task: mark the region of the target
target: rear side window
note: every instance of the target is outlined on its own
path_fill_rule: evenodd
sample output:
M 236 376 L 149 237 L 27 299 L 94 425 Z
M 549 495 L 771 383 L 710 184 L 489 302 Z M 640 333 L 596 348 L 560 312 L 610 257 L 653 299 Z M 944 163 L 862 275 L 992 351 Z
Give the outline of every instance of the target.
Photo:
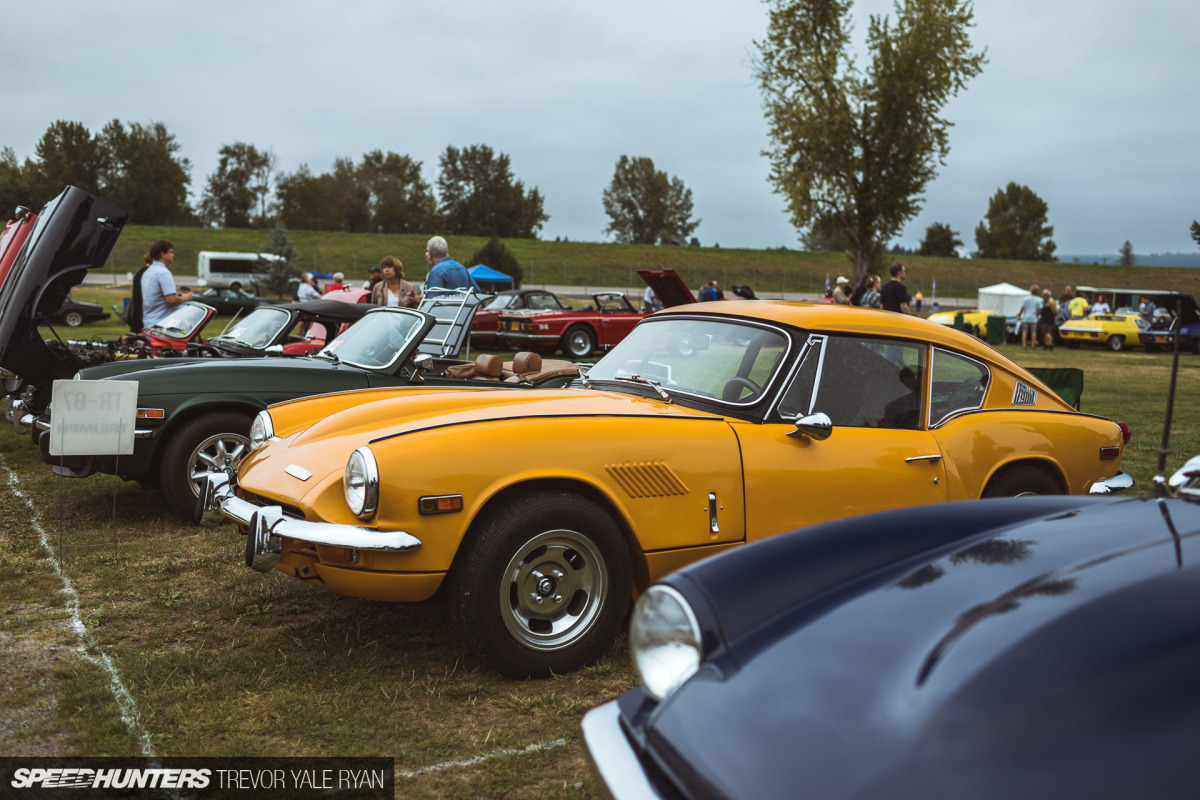
M 930 411 L 930 427 L 936 426 L 949 417 L 963 411 L 978 409 L 982 406 L 990 380 L 990 373 L 986 365 L 973 359 L 940 349 L 935 349 L 932 364 L 931 398 Z

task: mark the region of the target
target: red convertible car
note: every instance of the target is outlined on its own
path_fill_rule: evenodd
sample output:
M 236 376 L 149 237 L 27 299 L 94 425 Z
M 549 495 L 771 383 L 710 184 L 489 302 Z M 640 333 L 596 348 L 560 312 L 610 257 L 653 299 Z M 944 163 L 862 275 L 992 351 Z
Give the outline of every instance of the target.
M 582 358 L 590 355 L 598 346 L 605 351 L 620 342 L 647 313 L 635 310 L 622 292 L 593 293 L 593 304 L 579 310 L 526 310 L 500 314 L 498 335 L 499 343 L 522 350 L 561 351 L 569 358 Z M 638 274 L 657 294 L 664 308 L 693 303 L 696 299 L 674 270 L 637 270 Z
M 499 327 L 499 320 L 502 315 L 523 310 L 550 311 L 570 311 L 570 307 L 555 294 L 544 289 L 525 288 L 500 292 L 485 303 L 476 313 L 470 333 L 471 345 L 486 346 L 495 343 Z

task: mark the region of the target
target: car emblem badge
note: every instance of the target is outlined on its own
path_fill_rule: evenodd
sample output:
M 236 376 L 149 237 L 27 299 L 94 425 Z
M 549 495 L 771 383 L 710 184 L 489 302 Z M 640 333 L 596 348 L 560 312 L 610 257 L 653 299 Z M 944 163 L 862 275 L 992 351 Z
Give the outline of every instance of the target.
M 1037 401 L 1037 391 L 1031 387 L 1017 380 L 1012 399 L 1012 405 L 1036 405 Z
M 284 472 L 301 481 L 307 481 L 312 475 L 312 473 L 305 469 L 295 464 L 290 464 L 285 468 Z

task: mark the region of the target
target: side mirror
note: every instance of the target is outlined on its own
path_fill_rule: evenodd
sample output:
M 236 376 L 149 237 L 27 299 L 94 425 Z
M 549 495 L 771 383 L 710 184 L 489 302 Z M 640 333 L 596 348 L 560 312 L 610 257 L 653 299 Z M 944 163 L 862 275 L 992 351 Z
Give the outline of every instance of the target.
M 423 353 L 416 356 L 414 360 L 414 363 L 417 369 L 421 371 L 432 371 L 433 367 L 433 356 L 427 353 Z
M 796 429 L 786 435 L 795 438 L 806 436 L 818 441 L 822 441 L 829 438 L 833 430 L 833 423 L 826 414 L 818 412 L 807 415 L 797 417 L 795 421 Z

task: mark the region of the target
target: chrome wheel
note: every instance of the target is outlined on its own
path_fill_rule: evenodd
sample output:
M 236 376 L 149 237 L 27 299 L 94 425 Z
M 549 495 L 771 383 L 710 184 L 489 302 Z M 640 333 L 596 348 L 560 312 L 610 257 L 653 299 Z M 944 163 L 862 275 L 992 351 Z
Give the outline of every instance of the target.
M 82 314 L 77 311 L 70 311 L 63 315 L 63 322 L 70 327 L 78 327 L 82 325 L 84 321 Z
M 248 438 L 239 434 L 224 432 L 205 438 L 193 451 L 189 460 L 189 483 L 194 497 L 198 496 L 205 479 L 209 474 L 220 473 L 235 475 L 241 459 L 249 450 L 250 442 Z
M 577 327 L 568 331 L 565 338 L 564 349 L 569 356 L 577 358 L 587 357 L 595 349 L 595 338 L 589 329 L 581 327 Z
M 501 617 L 508 632 L 517 642 L 531 649 L 545 651 L 567 647 L 588 633 L 604 606 L 610 587 L 608 569 L 599 549 L 588 537 L 572 530 L 554 530 L 539 534 L 520 547 L 503 570 L 498 599 Z

